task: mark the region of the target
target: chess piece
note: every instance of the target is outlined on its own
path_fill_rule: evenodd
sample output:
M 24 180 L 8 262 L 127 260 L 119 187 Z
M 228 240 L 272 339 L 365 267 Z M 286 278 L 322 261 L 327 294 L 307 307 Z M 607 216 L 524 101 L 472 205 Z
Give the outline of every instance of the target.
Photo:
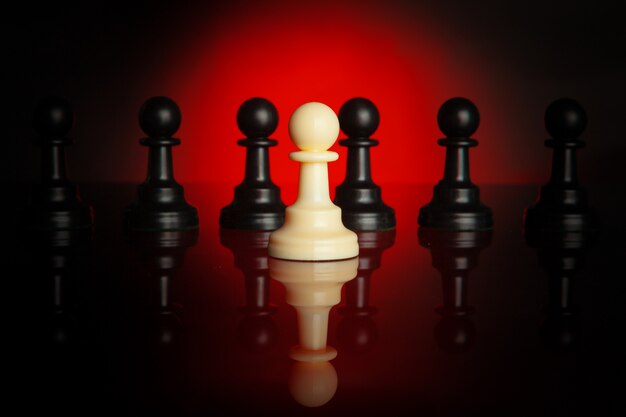
M 345 304 L 338 309 L 342 317 L 337 329 L 338 346 L 343 350 L 354 352 L 365 352 L 374 345 L 377 339 L 377 329 L 372 317 L 377 311 L 375 307 L 370 305 L 369 297 L 372 273 L 380 267 L 383 252 L 393 246 L 395 239 L 395 229 L 381 231 L 363 231 L 357 232 L 359 245 L 359 264 L 356 278 L 345 284 Z
M 358 258 L 327 262 L 301 262 L 270 258 L 269 263 L 270 276 L 284 285 L 286 292 L 286 302 L 295 308 L 298 316 L 299 344 L 290 349 L 289 356 L 294 362 L 289 383 L 290 394 L 301 404 L 310 407 L 316 407 L 324 404 L 332 398 L 337 388 L 337 377 L 335 369 L 329 361 L 337 357 L 337 351 L 327 343 L 329 313 L 331 308 L 340 302 L 342 285 L 357 276 Z
M 339 120 L 341 129 L 349 137 L 339 141 L 340 145 L 348 147 L 346 175 L 344 182 L 337 186 L 334 203 L 342 209 L 342 220 L 344 225 L 353 231 L 366 230 L 386 230 L 395 228 L 395 215 L 394 210 L 383 202 L 381 194 L 381 188 L 373 182 L 371 175 L 370 158 L 370 147 L 377 146 L 378 141 L 369 137 L 377 130 L 379 123 L 379 113 L 377 108 L 370 100 L 363 98 L 354 98 L 344 103 L 339 112 Z
M 198 230 L 189 230 L 185 231 L 147 232 L 130 233 L 130 243 L 138 254 L 150 280 L 150 287 L 156 290 L 156 325 L 150 328 L 155 336 L 158 344 L 165 346 L 175 343 L 177 334 L 182 326 L 180 322 L 180 307 L 171 301 L 172 284 L 175 272 L 182 267 L 187 250 L 196 244 L 198 236 Z
M 474 308 L 468 304 L 469 272 L 476 267 L 480 251 L 488 246 L 491 241 L 491 231 L 469 232 L 453 232 L 420 227 L 418 231 L 419 241 L 422 246 L 430 249 L 432 258 L 432 264 L 441 274 L 443 289 L 443 304 L 436 308 L 436 312 L 442 316 L 435 329 L 435 337 L 441 350 L 451 353 L 460 353 L 468 351 L 473 344 L 476 331 L 475 327 L 470 317 L 474 312 Z
M 327 150 L 334 144 L 339 132 L 339 123 L 333 110 L 321 103 L 312 102 L 300 106 L 293 114 L 289 123 L 289 131 L 293 142 L 301 151 L 290 153 L 290 159 L 300 162 L 300 172 L 298 197 L 295 203 L 286 209 L 285 222 L 282 227 L 271 234 L 268 248 L 270 256 L 283 259 L 316 261 L 353 258 L 358 255 L 357 234 L 345 228 L 341 220 L 341 209 L 332 203 L 329 196 L 328 173 L 327 162 L 338 160 L 338 154 Z
M 222 245 L 230 249 L 234 256 L 235 266 L 244 273 L 244 277 L 246 300 L 245 305 L 241 310 L 244 316 L 238 328 L 238 335 L 240 344 L 249 351 L 260 352 L 271 348 L 276 340 L 277 330 L 272 316 L 276 311 L 276 307 L 269 302 L 270 281 L 267 248 L 270 231 L 257 231 L 226 229 L 221 228 L 220 233 L 220 240 Z
M 526 209 L 524 219 L 525 229 L 529 232 L 583 232 L 597 229 L 598 225 L 597 213 L 588 206 L 586 190 L 578 184 L 576 162 L 576 149 L 584 146 L 584 142 L 578 138 L 583 132 L 587 123 L 586 113 L 580 104 L 571 99 L 563 98 L 555 101 L 548 106 L 545 115 L 545 123 L 546 129 L 552 138 L 545 141 L 545 146 L 553 148 L 552 170 L 549 182 L 542 187 L 536 204 Z
M 180 109 L 174 101 L 166 97 L 153 97 L 145 102 L 139 112 L 139 122 L 142 129 L 149 137 L 140 140 L 141 145 L 149 147 L 147 179 L 138 187 L 136 200 L 125 212 L 125 220 L 127 228 L 136 231 L 168 231 L 197 229 L 199 224 L 197 210 L 185 201 L 183 187 L 174 180 L 172 153 L 172 146 L 180 145 L 180 140 L 171 136 L 179 129 L 181 121 Z
M 469 148 L 479 145 L 477 141 L 470 137 L 477 129 L 479 125 L 479 113 L 477 108 L 469 99 L 458 97 L 447 100 L 440 108 L 438 114 L 438 124 L 440 129 L 447 137 L 438 140 L 438 145 L 446 147 L 446 155 L 443 179 L 434 188 L 433 197 L 430 203 L 420 209 L 418 220 L 419 226 L 456 231 L 478 231 L 491 229 L 493 224 L 491 209 L 480 202 L 479 188 L 471 182 L 469 164 Z
M 262 98 L 251 98 L 243 103 L 240 107 L 237 114 L 237 121 L 239 129 L 247 137 L 238 141 L 238 145 L 246 147 L 246 155 L 245 176 L 243 182 L 235 188 L 235 194 L 233 202 L 221 210 L 220 217 L 220 227 L 234 229 L 261 230 L 274 230 L 280 227 L 284 222 L 285 207 L 280 196 L 280 188 L 273 183 L 270 177 L 269 152 L 269 147 L 275 146 L 279 142 L 268 138 L 276 129 L 278 122 L 278 112 L 272 103 Z
M 40 102 L 34 113 L 34 127 L 40 137 L 34 143 L 41 148 L 41 183 L 33 187 L 32 196 L 32 203 L 27 210 L 24 217 L 24 221 L 29 229 L 38 230 L 56 230 L 87 229 L 91 228 L 93 221 L 92 209 L 80 199 L 77 186 L 68 180 L 66 173 L 66 162 L 65 147 L 74 142 L 66 136 L 73 125 L 74 114 L 70 104 L 64 99 L 57 97 L 47 97 Z

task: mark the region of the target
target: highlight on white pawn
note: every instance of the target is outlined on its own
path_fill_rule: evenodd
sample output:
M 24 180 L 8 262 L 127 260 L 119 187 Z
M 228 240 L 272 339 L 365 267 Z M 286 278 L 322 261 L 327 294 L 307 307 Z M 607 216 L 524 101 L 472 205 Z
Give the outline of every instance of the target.
M 341 209 L 332 203 L 329 193 L 328 162 L 338 160 L 338 153 L 327 150 L 335 143 L 339 134 L 339 121 L 334 111 L 324 103 L 312 102 L 300 106 L 292 115 L 289 122 L 289 131 L 292 142 L 301 150 L 290 153 L 290 159 L 301 163 L 297 201 L 286 209 L 284 225 L 270 235 L 268 250 L 270 256 L 283 259 L 313 261 L 347 259 L 358 255 L 358 246 L 357 235 L 344 226 L 341 219 Z

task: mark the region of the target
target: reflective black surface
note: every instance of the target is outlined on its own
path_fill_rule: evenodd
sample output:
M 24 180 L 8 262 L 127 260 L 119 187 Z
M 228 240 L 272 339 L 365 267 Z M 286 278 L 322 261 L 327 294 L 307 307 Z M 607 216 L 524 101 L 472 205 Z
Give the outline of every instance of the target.
M 430 197 L 430 186 L 385 186 L 386 200 L 397 209 L 397 228 L 393 236 L 374 233 L 362 239 L 357 278 L 344 284 L 341 303 L 330 311 L 328 344 L 337 349 L 337 357 L 330 361 L 339 385 L 332 399 L 320 407 L 304 407 L 289 393 L 294 361 L 289 356 L 290 348 L 299 343 L 295 309 L 286 303 L 284 286 L 270 279 L 264 245 L 268 232 L 221 231 L 218 224 L 219 209 L 232 193 L 230 185 L 188 185 L 185 192 L 198 208 L 203 225 L 197 235 L 123 235 L 122 211 L 135 192 L 134 184 L 81 185 L 85 199 L 93 204 L 96 214 L 93 235 L 73 236 L 17 234 L 6 254 L 5 271 L 18 271 L 7 278 L 10 328 L 4 335 L 17 354 L 7 357 L 18 372 L 10 375 L 11 389 L 23 415 L 41 411 L 56 415 L 338 415 L 375 416 L 434 415 L 438 416 L 495 415 L 519 416 L 624 415 L 623 397 L 624 346 L 620 339 L 625 325 L 623 268 L 626 251 L 617 227 L 581 244 L 549 244 L 527 245 L 522 229 L 522 211 L 534 198 L 536 186 L 485 186 L 480 189 L 499 219 L 489 238 L 473 248 L 454 246 L 434 235 L 427 245 L 415 222 L 417 211 Z M 327 368 L 298 370 L 304 375 L 334 377 Z M 443 285 L 443 271 L 453 271 L 451 280 L 464 285 Z

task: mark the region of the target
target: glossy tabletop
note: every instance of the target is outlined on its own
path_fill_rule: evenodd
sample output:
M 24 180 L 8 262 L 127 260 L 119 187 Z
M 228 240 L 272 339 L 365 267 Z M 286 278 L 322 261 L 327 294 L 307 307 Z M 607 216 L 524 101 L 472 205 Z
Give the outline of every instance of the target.
M 383 188 L 383 199 L 397 211 L 397 231 L 361 233 L 357 276 L 343 285 L 340 304 L 330 310 L 327 340 L 338 356 L 317 370 L 292 359 L 292 347 L 299 343 L 296 310 L 285 302 L 285 286 L 270 276 L 266 245 L 268 233 L 219 230 L 219 209 L 232 199 L 232 185 L 194 184 L 185 186 L 187 200 L 200 210 L 200 232 L 127 237 L 122 231 L 121 211 L 134 198 L 134 184 L 94 184 L 81 187 L 82 198 L 94 206 L 95 224 L 93 235 L 19 233 L 8 263 L 16 267 L 18 310 L 14 312 L 20 330 L 16 338 L 18 377 L 12 384 L 21 395 L 22 416 L 41 408 L 53 415 L 243 415 L 460 416 L 492 414 L 514 416 L 624 415 L 624 350 L 619 338 L 625 327 L 623 262 L 626 250 L 615 236 L 576 237 L 574 244 L 540 243 L 529 247 L 522 232 L 522 210 L 534 201 L 538 186 L 483 186 L 480 198 L 494 209 L 495 228 L 492 234 L 418 234 L 417 215 L 419 207 L 429 201 L 432 186 L 391 185 Z

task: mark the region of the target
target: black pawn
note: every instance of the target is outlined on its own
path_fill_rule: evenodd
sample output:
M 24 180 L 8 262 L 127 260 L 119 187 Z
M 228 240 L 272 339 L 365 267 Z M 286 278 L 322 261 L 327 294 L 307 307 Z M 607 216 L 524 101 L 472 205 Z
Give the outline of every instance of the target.
M 379 142 L 369 137 L 378 129 L 380 119 L 378 109 L 370 100 L 363 98 L 354 98 L 347 101 L 341 108 L 339 112 L 339 120 L 341 128 L 348 138 L 339 141 L 339 145 L 348 147 L 346 176 L 344 182 L 337 187 L 334 203 L 342 209 L 342 221 L 347 228 L 359 231 L 384 230 L 393 229 L 396 225 L 394 210 L 382 201 L 381 188 L 373 182 L 371 175 L 370 156 L 370 147 L 377 146 Z
M 92 224 L 92 208 L 81 201 L 77 186 L 68 180 L 66 173 L 66 163 L 65 146 L 70 145 L 73 141 L 66 136 L 73 124 L 74 114 L 71 105 L 64 99 L 57 97 L 47 97 L 40 102 L 34 113 L 34 127 L 40 137 L 34 143 L 41 148 L 41 183 L 33 187 L 31 204 L 27 210 L 24 221 L 28 228 L 36 230 L 66 230 L 89 229 Z
M 546 232 L 583 232 L 597 229 L 598 221 L 596 213 L 588 206 L 586 190 L 579 185 L 577 177 L 576 156 L 576 150 L 584 146 L 584 142 L 578 138 L 583 132 L 587 123 L 586 113 L 580 104 L 571 99 L 561 98 L 549 105 L 545 114 L 545 123 L 546 129 L 552 138 L 545 141 L 546 146 L 553 149 L 552 168 L 551 176 L 548 182 L 541 188 L 537 203 L 526 209 L 524 221 L 525 227 L 529 233 Z
M 440 108 L 438 114 L 438 124 L 440 129 L 447 137 L 438 140 L 438 145 L 446 147 L 446 155 L 443 179 L 434 187 L 433 197 L 430 203 L 420 209 L 418 222 L 421 226 L 454 231 L 472 231 L 489 230 L 493 227 L 492 210 L 480 202 L 479 188 L 471 182 L 469 164 L 469 148 L 479 145 L 477 141 L 470 137 L 477 129 L 479 125 L 479 112 L 476 106 L 470 100 L 460 97 L 447 100 Z
M 136 201 L 126 209 L 125 218 L 127 229 L 139 231 L 156 231 L 189 230 L 198 228 L 199 222 L 197 210 L 185 201 L 183 187 L 174 180 L 174 173 L 171 147 L 180 144 L 180 140 L 171 136 L 179 129 L 181 121 L 181 111 L 174 101 L 166 97 L 153 97 L 145 102 L 139 112 L 139 122 L 142 129 L 149 137 L 140 140 L 141 145 L 149 147 L 147 179 L 138 188 Z
M 471 270 L 477 266 L 479 255 L 482 249 L 488 247 L 491 241 L 491 231 L 477 231 L 454 232 L 419 227 L 418 231 L 419 241 L 422 246 L 430 249 L 433 267 L 439 271 L 442 279 L 443 295 L 443 302 L 435 311 L 442 316 L 434 331 L 437 342 L 441 350 L 451 353 L 460 353 L 468 351 L 471 347 L 475 338 L 476 330 L 470 317 L 475 310 L 468 302 L 469 275 Z
M 240 131 L 247 137 L 236 142 L 241 146 L 246 147 L 246 157 L 245 174 L 243 182 L 235 187 L 234 199 L 232 203 L 222 209 L 220 215 L 220 226 L 229 229 L 256 230 L 275 230 L 283 225 L 285 213 L 285 206 L 280 197 L 280 188 L 273 183 L 270 177 L 269 148 L 278 144 L 277 140 L 267 138 L 276 130 L 278 123 L 278 113 L 274 105 L 268 100 L 261 98 L 252 98 L 245 101 L 240 107 L 237 114 L 237 123 Z

